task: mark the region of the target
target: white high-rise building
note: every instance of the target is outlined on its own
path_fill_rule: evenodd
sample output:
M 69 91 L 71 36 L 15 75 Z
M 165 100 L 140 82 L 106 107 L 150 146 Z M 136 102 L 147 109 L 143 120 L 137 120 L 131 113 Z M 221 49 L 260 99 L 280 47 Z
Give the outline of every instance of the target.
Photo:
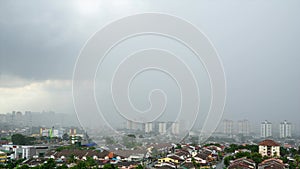
M 152 122 L 149 122 L 144 124 L 145 126 L 145 133 L 148 133 L 153 132 L 153 123 Z
M 130 120 L 127 120 L 127 124 L 126 128 L 129 130 L 135 129 L 134 128 L 134 122 Z
M 231 120 L 224 120 L 223 122 L 224 130 L 224 134 L 227 134 L 232 135 L 233 133 L 233 121 Z
M 250 131 L 249 127 L 250 129 L 250 125 L 248 120 L 239 120 L 238 123 L 238 127 L 237 125 L 238 129 L 237 127 L 238 134 L 242 134 L 244 136 L 249 136 Z
M 292 133 L 291 135 L 292 126 L 290 122 L 289 124 L 286 120 L 283 122 L 281 122 L 279 127 L 280 137 L 281 138 L 291 137 Z
M 159 126 L 158 130 L 160 134 L 165 134 L 167 130 L 167 123 L 165 122 L 159 122 Z
M 175 123 L 172 123 L 171 129 L 171 133 L 177 135 L 179 134 L 179 123 L 177 122 L 173 122 Z
M 127 124 L 126 128 L 129 130 L 143 130 L 143 124 L 135 121 L 129 120 L 127 120 Z
M 261 137 L 264 138 L 271 137 L 272 135 L 272 123 L 266 120 L 265 121 L 261 123 Z

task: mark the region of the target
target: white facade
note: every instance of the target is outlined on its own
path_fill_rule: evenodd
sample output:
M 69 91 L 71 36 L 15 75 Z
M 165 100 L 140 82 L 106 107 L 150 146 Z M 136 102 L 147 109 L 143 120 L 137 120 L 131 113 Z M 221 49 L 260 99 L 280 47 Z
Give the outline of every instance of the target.
M 292 128 L 291 130 L 292 126 L 291 123 L 289 123 L 286 121 L 282 122 L 281 121 L 279 128 L 280 134 L 280 138 L 292 137 L 290 136 L 292 136 L 291 132 Z
M 165 134 L 167 129 L 167 125 L 166 122 L 159 122 L 159 129 L 158 129 L 160 134 Z
M 172 123 L 171 129 L 171 133 L 177 135 L 179 134 L 179 123 L 177 122 L 173 122 L 175 123 Z
M 126 127 L 129 131 L 130 130 L 134 129 L 134 122 L 130 120 L 127 120 L 127 124 Z
M 145 133 L 148 133 L 153 132 L 153 123 L 152 122 L 149 122 L 144 124 L 145 126 Z
M 263 156 L 269 156 L 271 157 L 276 156 L 280 156 L 280 146 L 264 146 L 260 145 L 259 148 L 259 153 Z
M 143 123 L 135 122 L 137 121 L 127 120 L 127 123 L 126 128 L 129 130 L 143 130 Z
M 18 159 L 22 158 L 25 159 L 29 159 L 36 155 L 39 155 L 40 152 L 45 153 L 47 152 L 48 148 L 47 146 L 37 146 L 31 145 L 27 146 L 17 145 L 2 145 L 2 148 L 4 148 L 4 150 L 11 151 L 15 152 L 9 156 L 7 156 L 11 159 Z
M 224 130 L 224 134 L 231 134 L 229 135 L 233 134 L 233 121 L 231 120 L 224 120 L 223 122 Z
M 250 125 L 248 120 L 242 120 L 238 121 L 238 131 L 237 129 L 239 135 L 240 134 L 241 134 L 245 136 L 249 136 L 250 130 Z
M 261 125 L 261 137 L 264 138 L 271 137 L 272 135 L 272 123 L 266 120 L 267 121 L 262 122 Z

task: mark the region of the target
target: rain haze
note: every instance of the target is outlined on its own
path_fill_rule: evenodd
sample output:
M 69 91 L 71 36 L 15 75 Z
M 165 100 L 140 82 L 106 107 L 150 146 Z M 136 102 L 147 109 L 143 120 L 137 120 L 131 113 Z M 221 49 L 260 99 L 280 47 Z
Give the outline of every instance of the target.
M 227 1 L 223 0 L 177 1 L 172 0 L 160 1 L 143 1 L 135 0 L 109 1 L 36 1 L 0 1 L 0 113 L 3 114 L 14 111 L 32 111 L 36 112 L 51 111 L 76 116 L 73 102 L 72 89 L 73 72 L 81 50 L 92 35 L 108 24 L 123 17 L 141 13 L 162 13 L 178 17 L 191 23 L 204 33 L 214 46 L 222 63 L 226 77 L 226 100 L 223 118 L 235 120 L 247 119 L 254 124 L 267 120 L 277 123 L 287 120 L 293 123 L 295 128 L 299 131 L 300 105 L 300 24 L 299 20 L 300 12 L 300 0 L 271 0 L 259 1 L 237 0 Z M 135 51 L 145 48 L 162 48 L 174 53 L 185 62 L 196 75 L 201 100 L 200 107 L 203 112 L 208 112 L 211 97 L 210 90 L 209 78 L 202 63 L 195 59 L 192 53 L 173 40 L 165 37 L 150 35 L 128 39 L 113 50 L 98 68 L 95 77 L 95 95 L 108 123 L 121 127 L 126 125 L 114 107 L 112 100 L 106 99 L 110 96 L 109 82 L 113 75 L 116 67 L 126 56 Z M 172 114 L 178 111 L 180 103 L 180 91 L 174 80 L 168 74 L 155 70 L 149 70 L 137 76 L 130 86 L 131 100 L 138 109 L 146 111 L 149 107 L 148 93 L 155 88 L 163 89 L 168 98 L 165 114 L 160 117 L 163 121 L 174 120 Z M 202 128 L 203 117 L 200 112 L 194 127 Z M 93 117 L 93 110 L 85 106 L 87 114 L 86 119 L 80 119 L 86 121 Z M 99 124 L 103 122 L 99 117 Z

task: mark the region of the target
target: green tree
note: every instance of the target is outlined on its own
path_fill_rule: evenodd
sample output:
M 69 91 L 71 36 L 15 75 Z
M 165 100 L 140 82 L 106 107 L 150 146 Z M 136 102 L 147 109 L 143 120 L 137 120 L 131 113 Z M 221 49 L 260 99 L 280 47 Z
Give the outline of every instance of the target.
M 136 138 L 137 137 L 133 134 L 128 134 L 127 136 L 132 138 Z
M 300 158 L 300 156 L 299 155 L 295 155 L 294 159 L 295 157 L 295 164 L 297 169 L 299 168 Z
M 117 167 L 116 167 L 112 164 L 105 164 L 103 168 L 104 169 L 117 169 Z
M 144 167 L 140 164 L 135 168 L 138 169 L 144 169 Z
M 81 161 L 77 164 L 77 168 L 80 169 L 87 169 L 90 167 L 88 167 L 86 162 L 85 161 Z
M 286 148 L 282 147 L 280 147 L 280 156 L 284 156 L 288 155 L 288 150 Z
M 231 160 L 235 159 L 234 158 L 233 156 L 226 156 L 224 159 L 224 164 L 227 168 L 229 165 Z
M 19 159 L 17 160 L 9 160 L 6 164 L 6 168 L 13 169 L 14 168 L 18 168 L 16 167 L 24 161 L 24 159 Z
M 68 169 L 68 166 L 65 164 L 62 165 L 57 167 L 57 169 Z
M 56 167 L 56 161 L 55 163 L 54 159 L 51 158 L 47 160 L 47 162 L 42 165 L 43 169 L 55 169 Z
M 87 167 L 91 167 L 96 165 L 97 164 L 95 160 L 91 157 L 87 157 L 86 163 Z
M 287 157 L 283 157 L 279 158 L 284 162 L 282 163 L 288 163 L 288 161 Z
M 27 165 L 23 165 L 17 168 L 18 169 L 27 169 L 31 168 Z
M 195 168 L 199 168 L 201 166 L 194 160 L 196 159 L 192 158 L 192 163 L 194 167 Z
M 252 155 L 248 152 L 238 152 L 237 154 L 236 152 L 236 156 L 235 154 L 236 158 L 240 158 L 245 157 L 250 158 L 251 156 Z
M 262 162 L 262 158 L 261 154 L 260 154 L 256 152 L 254 153 L 252 153 L 250 158 L 257 164 L 261 163 Z
M 28 137 L 21 134 L 16 134 L 12 135 L 11 139 L 13 143 L 13 144 L 20 145 L 29 145 L 34 144 L 35 138 L 31 137 Z
M 239 148 L 238 147 L 236 144 L 231 144 L 230 146 L 225 148 L 225 152 L 228 153 L 232 153 Z
M 289 169 L 296 169 L 296 167 L 295 163 L 290 161 L 289 164 Z
M 259 150 L 259 149 L 258 145 L 246 145 L 245 148 L 246 149 L 250 150 L 252 153 L 260 151 Z
M 76 159 L 74 154 L 72 154 L 67 158 L 67 162 L 70 163 L 76 163 L 77 161 L 77 159 Z
M 290 155 L 291 153 L 293 157 L 295 155 L 298 154 L 298 151 L 294 148 L 290 148 L 292 149 L 289 149 Z

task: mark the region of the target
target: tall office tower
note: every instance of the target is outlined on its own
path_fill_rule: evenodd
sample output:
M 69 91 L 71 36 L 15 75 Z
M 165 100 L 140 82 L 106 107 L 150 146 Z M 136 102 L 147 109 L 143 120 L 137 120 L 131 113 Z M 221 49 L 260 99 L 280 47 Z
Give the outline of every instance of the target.
M 272 135 L 272 123 L 266 120 L 265 121 L 261 123 L 261 136 L 262 138 L 271 137 Z
M 279 129 L 280 131 L 279 130 L 280 134 L 280 138 L 284 138 L 291 137 L 291 129 L 292 131 L 291 127 L 292 127 L 291 123 L 290 123 L 285 120 L 285 121 L 280 123 Z
M 244 136 L 249 136 L 250 130 L 250 125 L 248 120 L 240 120 L 239 119 L 238 124 L 237 128 L 238 126 L 237 132 L 238 130 L 238 134 L 242 134 Z
M 224 130 L 224 134 L 229 134 L 229 135 L 233 134 L 233 121 L 231 120 L 224 120 L 223 122 Z

